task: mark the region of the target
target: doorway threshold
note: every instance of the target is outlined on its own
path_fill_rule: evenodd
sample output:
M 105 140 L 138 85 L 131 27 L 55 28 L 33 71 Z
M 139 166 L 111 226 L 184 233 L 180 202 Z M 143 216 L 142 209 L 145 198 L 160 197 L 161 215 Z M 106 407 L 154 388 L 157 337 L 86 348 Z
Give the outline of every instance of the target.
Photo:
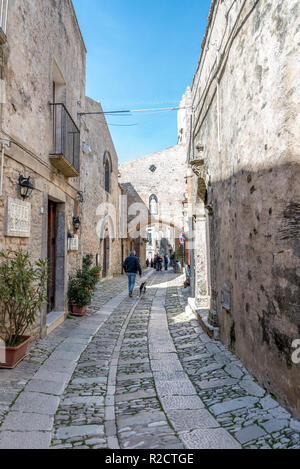
M 46 334 L 48 335 L 55 329 L 64 322 L 67 316 L 67 314 L 65 311 L 61 312 L 53 311 L 47 315 L 46 328 Z

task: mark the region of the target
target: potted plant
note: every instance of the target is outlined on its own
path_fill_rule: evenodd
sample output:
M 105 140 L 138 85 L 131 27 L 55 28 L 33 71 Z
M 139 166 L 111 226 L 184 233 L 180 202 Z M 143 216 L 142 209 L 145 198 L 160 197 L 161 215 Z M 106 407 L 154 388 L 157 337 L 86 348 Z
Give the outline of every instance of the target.
M 82 271 L 78 271 L 76 277 L 70 278 L 69 282 L 68 291 L 68 297 L 70 302 L 72 306 L 72 314 L 76 316 L 83 316 L 86 312 L 87 306 L 91 301 L 91 289 L 87 286 L 86 282 L 86 278 L 81 275 Z
M 17 252 L 11 251 L 5 252 L 0 252 L 0 338 L 4 346 L 5 357 L 1 357 L 0 368 L 14 368 L 26 355 L 27 347 L 31 337 L 25 334 L 28 329 L 33 325 L 43 305 L 47 300 L 47 261 L 40 259 L 34 262 L 31 262 L 29 253 L 21 250 Z

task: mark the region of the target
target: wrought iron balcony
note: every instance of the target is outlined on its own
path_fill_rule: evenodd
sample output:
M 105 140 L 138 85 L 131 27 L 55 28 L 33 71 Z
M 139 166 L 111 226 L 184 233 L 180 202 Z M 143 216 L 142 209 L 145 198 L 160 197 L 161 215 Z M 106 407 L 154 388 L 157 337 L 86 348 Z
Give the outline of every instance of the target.
M 7 28 L 8 8 L 8 0 L 1 0 L 0 3 L 0 44 L 3 44 L 7 42 L 6 32 Z
M 80 168 L 80 132 L 64 104 L 60 103 L 50 103 L 53 111 L 53 151 L 50 155 L 50 159 L 53 166 L 63 173 L 67 177 L 75 177 L 79 176 Z

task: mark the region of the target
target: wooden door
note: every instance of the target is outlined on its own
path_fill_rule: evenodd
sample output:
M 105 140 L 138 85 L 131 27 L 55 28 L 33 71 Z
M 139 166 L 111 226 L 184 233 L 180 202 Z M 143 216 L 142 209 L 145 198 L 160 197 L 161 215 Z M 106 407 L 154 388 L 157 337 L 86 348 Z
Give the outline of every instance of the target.
M 48 208 L 48 313 L 55 309 L 55 294 L 56 274 L 55 276 L 56 268 L 56 213 L 57 205 L 53 202 L 49 201 Z

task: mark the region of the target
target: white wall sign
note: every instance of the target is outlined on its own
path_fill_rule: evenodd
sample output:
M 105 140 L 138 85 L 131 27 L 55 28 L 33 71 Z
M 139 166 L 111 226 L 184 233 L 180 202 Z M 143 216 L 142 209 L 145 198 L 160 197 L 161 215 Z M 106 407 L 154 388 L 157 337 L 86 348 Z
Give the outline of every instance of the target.
M 31 221 L 31 203 L 21 201 L 17 199 L 12 199 L 11 197 L 7 197 L 6 214 L 5 236 L 12 237 L 19 237 L 28 238 L 30 237 Z

